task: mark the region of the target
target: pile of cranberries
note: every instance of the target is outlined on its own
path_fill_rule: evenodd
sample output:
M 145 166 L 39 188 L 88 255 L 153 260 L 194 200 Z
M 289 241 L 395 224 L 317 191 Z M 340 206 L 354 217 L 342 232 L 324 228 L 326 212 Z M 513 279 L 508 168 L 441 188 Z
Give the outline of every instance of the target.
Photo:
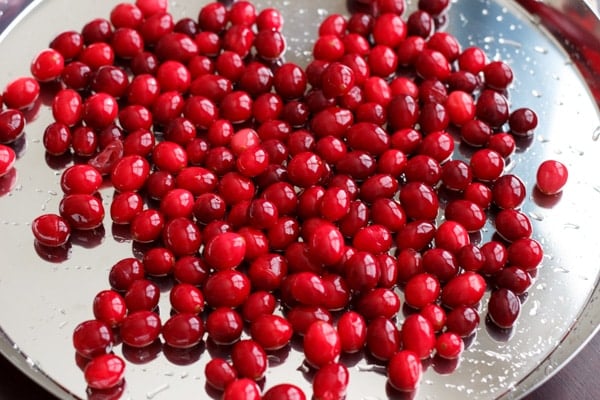
M 463 48 L 452 35 L 437 29 L 449 5 L 449 0 L 419 0 L 418 10 L 404 16 L 404 0 L 356 0 L 351 16 L 329 15 L 320 26 L 307 69 L 284 60 L 283 18 L 277 9 L 256 10 L 248 1 L 206 4 L 195 18 L 172 19 L 165 0 L 139 0 L 115 6 L 108 19 L 93 19 L 79 31 L 62 32 L 31 62 L 31 77 L 16 78 L 1 95 L 6 108 L 0 114 L 0 143 L 0 169 L 1 176 L 11 170 L 16 158 L 10 144 L 23 135 L 25 110 L 37 101 L 41 82 L 59 82 L 52 105 L 54 120 L 44 131 L 43 144 L 50 157 L 73 153 L 77 162 L 65 169 L 59 182 L 64 194 L 57 214 L 44 214 L 33 221 L 32 228 L 38 247 L 65 247 L 73 230 L 92 230 L 102 225 L 108 213 L 113 224 L 126 226 L 132 241 L 143 245 L 144 253 L 113 264 L 106 282 L 111 286 L 93 297 L 93 318 L 77 325 L 72 338 L 89 390 L 122 394 L 126 363 L 112 351 L 116 338 L 132 348 L 143 348 L 159 341 L 172 348 L 192 348 L 206 339 L 229 350 L 230 357 L 212 359 L 205 367 L 206 383 L 223 393 L 223 399 L 306 399 L 302 390 L 291 384 L 271 385 L 262 395 L 257 382 L 264 378 L 270 352 L 287 347 L 294 336 L 301 337 L 306 365 L 314 369 L 313 399 L 343 399 L 350 375 L 339 359 L 341 353 L 365 352 L 386 366 L 389 384 L 398 391 L 416 390 L 422 373 L 422 360 L 432 356 L 456 360 L 480 322 L 481 301 L 488 290 L 487 317 L 501 329 L 511 328 L 520 314 L 520 296 L 527 291 L 544 252 L 532 235 L 532 223 L 521 209 L 527 190 L 520 178 L 504 171 L 519 139 L 533 135 L 538 116 L 529 107 L 511 110 L 506 94 L 514 75 L 504 61 L 490 61 L 479 47 Z M 550 160 L 539 165 L 536 189 L 549 196 L 560 192 L 568 177 L 562 163 Z M 160 315 L 157 307 L 166 276 L 170 281 L 170 313 Z M 497 233 L 485 244 L 471 240 L 488 223 Z M 98 190 L 109 182 L 115 190 L 107 210 Z M 457 157 L 456 143 L 468 147 L 469 158 Z M 401 318 L 401 298 L 410 311 Z

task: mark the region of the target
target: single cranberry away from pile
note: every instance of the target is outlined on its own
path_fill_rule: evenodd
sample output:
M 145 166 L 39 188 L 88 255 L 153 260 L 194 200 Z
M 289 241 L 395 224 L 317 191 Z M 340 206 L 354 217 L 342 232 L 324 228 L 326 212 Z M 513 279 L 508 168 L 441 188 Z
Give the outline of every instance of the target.
M 302 339 L 306 367 L 314 371 L 312 386 L 314 399 L 343 399 L 350 380 L 348 368 L 339 362 L 341 354 L 365 351 L 387 369 L 389 385 L 399 391 L 416 391 L 422 374 L 422 361 L 434 357 L 457 360 L 480 321 L 482 308 L 499 330 L 512 328 L 520 314 L 520 296 L 528 290 L 543 254 L 527 215 L 520 210 L 526 196 L 526 183 L 503 169 L 519 138 L 531 136 L 538 123 L 536 114 L 525 106 L 512 110 L 506 96 L 514 77 L 508 63 L 491 59 L 478 47 L 463 48 L 451 34 L 437 29 L 449 6 L 449 0 L 420 0 L 416 11 L 408 13 L 403 0 L 359 0 L 352 2 L 352 15 L 328 15 L 319 27 L 311 59 L 305 69 L 283 59 L 286 43 L 281 12 L 273 8 L 257 9 L 250 2 L 208 3 L 196 15 L 174 20 L 166 0 L 141 0 L 115 5 L 109 16 L 88 21 L 82 29 L 62 32 L 31 62 L 31 76 L 10 82 L 2 96 L 8 109 L 0 112 L 0 142 L 11 144 L 25 131 L 23 112 L 37 100 L 41 82 L 60 81 L 52 106 L 54 121 L 43 132 L 43 144 L 50 157 L 72 155 L 77 161 L 64 170 L 59 183 L 64 194 L 57 213 L 41 215 L 31 224 L 38 248 L 52 249 L 67 245 L 73 233 L 98 229 L 108 217 L 145 251 L 141 254 L 113 262 L 105 288 L 92 299 L 93 318 L 78 324 L 73 333 L 73 344 L 90 393 L 123 393 L 126 362 L 114 352 L 115 333 L 128 348 L 195 349 L 204 339 L 229 349 L 229 357 L 211 359 L 205 366 L 206 383 L 226 399 L 261 399 L 260 379 L 264 379 L 270 353 L 289 346 L 294 335 Z M 558 161 L 547 161 L 538 170 L 537 188 L 546 195 L 556 195 L 566 183 L 567 168 Z M 263 399 L 307 399 L 298 386 L 266 380 Z M 0 176 L 10 170 L 15 160 L 14 150 L 3 143 L 0 147 Z M 169 299 L 172 310 L 157 310 L 158 305 L 165 278 L 170 281 Z M 486 243 L 470 241 L 488 223 L 497 233 Z M 107 211 L 99 190 L 105 181 L 115 189 Z M 472 149 L 472 157 L 459 158 L 454 145 L 459 141 Z M 491 291 L 487 308 L 479 306 L 486 291 Z M 401 321 L 401 300 L 406 303 L 409 314 Z

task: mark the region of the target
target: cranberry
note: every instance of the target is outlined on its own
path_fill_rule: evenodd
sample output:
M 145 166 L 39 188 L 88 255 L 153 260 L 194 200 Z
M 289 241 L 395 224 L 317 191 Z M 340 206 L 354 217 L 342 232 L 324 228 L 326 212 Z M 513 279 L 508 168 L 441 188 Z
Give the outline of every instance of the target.
M 407 249 L 422 250 L 433 240 L 436 228 L 430 221 L 414 221 L 408 223 L 397 233 L 396 240 L 396 244 L 400 250 Z
M 38 98 L 40 93 L 40 87 L 38 82 L 34 78 L 28 77 L 22 77 L 14 80 L 9 83 L 2 94 L 3 102 L 10 108 L 17 109 L 21 109 L 21 110 L 30 108 Z
M 176 285 L 171 289 L 170 296 L 170 303 L 174 310 L 181 313 L 200 314 L 204 308 L 204 298 L 202 292 L 196 286 L 186 283 L 181 283 Z
M 435 191 L 429 186 L 423 183 L 417 182 L 409 182 L 401 188 L 400 195 L 400 202 L 409 218 L 420 220 L 433 220 L 437 216 L 439 205 L 438 197 Z
M 81 230 L 90 230 L 98 227 L 102 224 L 104 217 L 104 209 L 102 202 L 99 198 L 89 194 L 69 194 L 62 199 L 59 205 L 59 210 L 60 214 L 68 223 L 71 228 Z
M 8 109 L 0 112 L 0 143 L 7 144 L 14 142 L 22 136 L 25 125 L 25 116 L 20 110 Z
M 273 350 L 277 350 L 284 347 L 290 342 L 293 332 L 292 325 L 284 318 L 276 315 L 266 314 L 258 317 L 252 321 L 250 328 L 250 332 L 253 339 L 267 351 Z
M 509 115 L 509 109 L 508 100 L 501 94 L 493 90 L 486 89 L 482 91 L 476 103 L 476 117 L 494 127 L 499 127 L 503 124 L 508 121 Z
M 240 272 L 233 270 L 223 270 L 217 272 L 210 276 L 206 282 L 204 289 L 205 298 L 208 304 L 213 307 L 219 307 L 224 306 L 235 307 L 244 303 L 250 293 L 250 282 L 247 276 Z
M 523 238 L 515 241 L 507 248 L 508 256 L 508 261 L 512 264 L 517 265 L 527 271 L 533 270 L 541 263 L 543 256 L 543 250 L 541 244 L 535 240 L 530 238 Z
M 443 358 L 448 359 L 454 359 L 458 358 L 464 349 L 464 342 L 460 336 L 453 332 L 445 332 L 437 337 L 435 348 L 436 350 L 436 354 Z
M 134 258 L 126 258 L 119 261 L 112 266 L 109 275 L 109 282 L 112 288 L 118 291 L 124 291 L 128 290 L 132 283 L 137 280 L 143 279 L 145 273 L 143 264 L 138 260 Z
M 160 334 L 162 326 L 160 318 L 156 313 L 149 311 L 142 310 L 131 313 L 123 319 L 120 330 L 121 337 L 124 343 L 130 346 L 137 348 L 148 346 L 156 340 Z
M 496 181 L 503 172 L 505 164 L 504 160 L 498 152 L 488 149 L 482 149 L 475 152 L 472 156 L 470 161 L 470 165 L 473 175 L 473 177 L 482 181 Z
M 391 318 L 396 315 L 400 308 L 400 300 L 396 294 L 389 289 L 383 288 L 376 288 L 361 294 L 356 305 L 356 310 L 369 321 L 380 316 Z
M 413 351 L 419 358 L 424 359 L 429 358 L 435 346 L 435 342 L 436 340 L 433 326 L 429 320 L 419 314 L 410 314 L 404 321 L 402 325 L 401 336 L 403 349 Z
M 177 259 L 173 268 L 173 273 L 175 280 L 181 283 L 186 283 L 198 286 L 202 286 L 205 282 L 208 276 L 208 270 L 201 258 L 193 256 L 184 256 L 178 259 Z
M 339 336 L 335 328 L 327 322 L 323 321 L 314 321 L 309 327 L 304 336 L 303 343 L 304 352 L 307 362 L 316 368 L 320 368 L 332 362 L 336 362 L 341 352 L 341 345 Z
M 468 271 L 454 277 L 446 284 L 442 290 L 441 296 L 443 304 L 451 308 L 455 308 L 459 306 L 475 306 L 482 298 L 486 288 L 486 284 L 484 278 L 476 272 Z
M 256 342 L 252 340 L 241 340 L 233 346 L 231 354 L 233 365 L 240 377 L 251 378 L 249 379 L 258 380 L 262 378 L 267 368 L 267 357 L 263 348 Z
M 61 188 L 65 194 L 72 194 L 76 193 L 81 194 L 94 194 L 100 187 L 102 183 L 102 177 L 99 171 L 92 166 L 83 164 L 79 165 L 75 165 L 68 168 L 64 171 L 61 177 L 61 183 L 60 181 Z
M 263 395 L 262 400 L 306 400 L 306 397 L 303 391 L 298 387 L 294 385 L 290 384 L 278 384 L 268 389 Z
M 346 366 L 340 363 L 332 363 L 324 366 L 318 370 L 313 379 L 313 394 L 316 399 L 337 398 L 345 398 L 347 388 L 349 381 L 349 372 Z
M 516 175 L 508 174 L 497 179 L 492 190 L 494 203 L 500 208 L 505 209 L 512 209 L 520 207 L 526 196 L 526 189 L 524 183 Z
M 561 162 L 553 160 L 546 160 L 539 165 L 536 174 L 536 186 L 544 195 L 554 195 L 560 192 L 566 183 L 568 178 L 568 171 L 566 166 Z
M 159 287 L 153 282 L 145 279 L 140 279 L 132 282 L 124 296 L 124 299 L 127 306 L 127 310 L 131 313 L 142 310 L 153 311 L 158 304 L 160 293 Z
M 142 243 L 149 243 L 159 238 L 162 232 L 164 225 L 164 216 L 159 211 L 151 209 L 147 209 L 136 214 L 131 221 L 130 229 L 133 240 Z
M 180 348 L 184 349 L 192 347 L 198 344 L 202 339 L 204 332 L 204 328 L 202 320 L 197 316 L 192 314 L 181 313 L 172 316 L 167 320 L 162 328 L 162 335 L 168 345 L 175 348 Z
M 413 351 L 407 350 L 401 350 L 392 356 L 387 367 L 388 379 L 391 386 L 396 389 L 402 391 L 414 391 L 418 385 L 422 375 L 422 365 L 418 356 Z
M 463 50 L 459 56 L 458 59 L 459 68 L 462 70 L 467 71 L 474 74 L 481 72 L 487 63 L 487 57 L 485 53 L 481 48 L 475 47 L 470 47 Z
M 239 378 L 228 384 L 223 393 L 222 400 L 261 400 L 260 389 L 254 380 L 247 378 Z
M 474 333 L 479 324 L 480 318 L 478 312 L 474 308 L 467 306 L 460 306 L 448 312 L 446 323 L 447 331 L 453 332 L 462 337 L 467 337 Z
M 500 288 L 500 289 L 493 291 L 488 302 L 488 313 L 492 321 L 500 328 L 511 328 L 514 324 L 519 315 L 521 306 L 519 298 L 511 290 L 504 288 Z
M 500 210 L 496 216 L 495 221 L 496 230 L 500 236 L 509 242 L 512 242 L 518 239 L 531 236 L 532 232 L 532 228 L 531 223 L 527 215 L 520 211 L 511 209 L 507 209 L 503 210 Z
M 276 30 L 281 30 L 283 23 L 283 19 L 280 13 L 277 9 L 271 8 L 265 8 L 257 15 L 256 22 L 257 26 L 259 30 L 267 29 Z
M 34 78 L 41 82 L 48 82 L 57 79 L 61 74 L 64 67 L 64 59 L 61 53 L 54 49 L 46 49 L 37 54 L 33 60 L 30 67 L 31 72 Z
M 112 290 L 103 290 L 96 295 L 93 301 L 93 312 L 96 319 L 105 323 L 109 326 L 114 327 L 119 326 L 125 316 L 127 311 L 125 299 L 118 293 Z
M 385 317 L 377 317 L 368 324 L 366 342 L 367 348 L 374 357 L 381 360 L 389 360 L 398 352 L 401 342 L 400 333 L 394 323 Z
M 204 370 L 207 383 L 214 388 L 221 391 L 225 389 L 228 385 L 237 379 L 238 375 L 232 365 L 222 358 L 212 358 L 206 365 Z
M 55 214 L 45 214 L 36 218 L 32 223 L 32 231 L 37 241 L 44 246 L 53 247 L 63 246 L 69 240 L 71 229 L 67 220 L 60 216 Z
M 91 360 L 85 367 L 84 372 L 84 377 L 89 388 L 101 390 L 110 389 L 120 385 L 124 378 L 125 368 L 125 363 L 119 356 L 112 354 L 105 354 Z
M 98 320 L 88 320 L 77 325 L 73 332 L 72 338 L 73 346 L 78 354 L 86 358 L 94 358 L 101 355 L 109 353 L 112 349 L 114 338 L 110 327 L 105 323 Z
M 420 273 L 411 277 L 406 284 L 404 290 L 406 303 L 412 307 L 417 309 L 421 309 L 427 305 L 435 302 L 439 295 L 440 291 L 440 284 L 438 279 L 433 275 L 426 273 Z
M 538 120 L 536 113 L 532 110 L 528 108 L 520 108 L 515 110 L 510 114 L 508 122 L 512 133 L 519 136 L 526 136 L 530 135 L 537 126 Z
M 210 338 L 217 344 L 230 344 L 238 340 L 241 335 L 243 327 L 243 321 L 238 312 L 228 307 L 218 307 L 211 312 L 207 318 L 206 323 L 206 329 Z
M 501 91 L 505 89 L 509 86 L 513 79 L 513 74 L 512 70 L 505 62 L 501 61 L 492 61 L 483 68 L 483 73 L 486 86 L 487 86 L 493 89 Z
M 64 31 L 55 37 L 51 42 L 49 47 L 56 50 L 62 55 L 64 60 L 71 60 L 77 57 L 83 48 L 83 39 L 82 35 L 78 32 L 74 31 Z
M 435 303 L 431 303 L 421 308 L 420 313 L 421 315 L 430 321 L 435 332 L 438 333 L 443 329 L 446 323 L 446 313 L 444 309 L 439 305 Z
M 70 149 L 72 137 L 71 132 L 68 126 L 61 123 L 55 122 L 48 125 L 44 131 L 43 138 L 43 143 L 47 153 L 55 156 L 59 156 L 67 153 Z M 7 170 L 11 168 L 6 168 Z

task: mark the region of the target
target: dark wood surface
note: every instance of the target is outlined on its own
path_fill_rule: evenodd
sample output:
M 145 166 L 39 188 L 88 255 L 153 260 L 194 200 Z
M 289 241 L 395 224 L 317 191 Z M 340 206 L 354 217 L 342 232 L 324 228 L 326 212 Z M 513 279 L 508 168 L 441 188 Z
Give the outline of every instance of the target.
M 598 372 L 600 368 L 600 334 L 597 334 L 591 341 L 576 357 L 548 381 L 524 399 L 529 400 L 593 400 L 600 399 L 600 385 L 598 381 Z M 55 399 L 17 369 L 8 361 L 0 355 L 0 400 L 26 399 L 49 400 Z M 348 400 L 356 400 L 349 397 Z

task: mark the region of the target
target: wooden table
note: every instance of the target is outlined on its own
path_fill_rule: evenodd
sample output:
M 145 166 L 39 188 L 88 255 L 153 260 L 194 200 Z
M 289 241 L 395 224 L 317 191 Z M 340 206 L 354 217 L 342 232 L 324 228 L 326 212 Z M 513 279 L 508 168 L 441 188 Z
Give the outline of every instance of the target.
M 591 400 L 600 399 L 600 385 L 597 380 L 600 367 L 600 334 L 597 334 L 582 350 L 576 357 L 547 382 L 524 399 L 527 400 L 566 400 L 570 399 L 585 400 Z M 0 356 L 0 400 L 28 399 L 45 400 L 50 400 L 54 398 L 8 362 L 4 357 Z

